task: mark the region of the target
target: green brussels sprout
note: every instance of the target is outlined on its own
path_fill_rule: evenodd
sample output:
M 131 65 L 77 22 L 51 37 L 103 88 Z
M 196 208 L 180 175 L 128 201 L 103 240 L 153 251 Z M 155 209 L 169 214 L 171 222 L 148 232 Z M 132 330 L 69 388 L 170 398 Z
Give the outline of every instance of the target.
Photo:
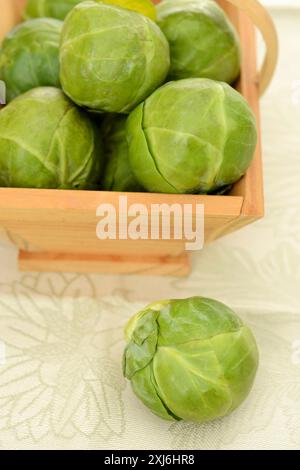
M 197 77 L 202 77 L 232 83 L 236 80 L 240 73 L 241 51 L 238 34 L 222 9 L 213 0 L 163 0 L 157 7 L 158 23 L 168 40 L 170 45 L 171 62 L 170 79 L 179 79 Z
M 183 300 L 169 300 L 150 305 L 134 317 L 128 324 L 126 331 L 127 345 L 124 352 L 123 363 L 124 376 L 131 381 L 133 390 L 140 400 L 155 414 L 167 420 L 184 420 L 198 422 L 203 422 L 226 416 L 238 407 L 247 397 L 252 387 L 258 366 L 258 351 L 255 339 L 249 328 L 240 320 L 230 308 L 217 301 L 200 297 L 195 297 Z
M 235 90 L 225 83 L 199 78 L 193 78 L 168 83 L 156 91 L 143 103 L 138 106 L 130 115 L 127 122 L 127 135 L 129 146 L 129 159 L 136 178 L 148 191 L 166 193 L 214 193 L 240 179 L 251 163 L 256 146 L 257 134 L 255 118 L 246 100 Z
M 132 171 L 129 163 L 128 146 L 126 138 L 126 121 L 127 117 L 123 115 L 114 115 L 106 118 L 102 126 L 102 134 L 104 138 L 104 148 L 106 160 L 106 165 L 103 178 L 103 189 L 109 191 L 125 191 L 132 192 L 141 191 L 142 187 L 137 181 Z
M 0 186 L 5 187 L 79 189 L 93 189 L 99 183 L 102 164 L 102 148 L 96 128 L 85 111 L 79 109 L 58 89 L 50 87 L 41 87 L 30 91 L 18 97 L 0 111 Z
M 27 21 L 19 25 L 10 32 L 6 37 L 2 45 L 0 52 L 0 79 L 6 83 L 7 97 L 8 102 L 17 96 L 33 88 L 44 86 L 60 87 L 59 74 L 59 45 L 62 26 L 62 22 L 54 19 L 42 18 Z
M 60 52 L 61 76 L 61 83 L 66 94 L 78 105 L 103 112 L 118 113 L 127 113 L 154 91 L 165 79 L 170 66 L 169 49 L 167 41 L 157 25 L 150 19 L 136 12 L 115 6 L 93 1 L 86 1 L 75 7 L 66 18 L 63 29 Z
M 83 0 L 43 0 L 45 1 L 37 0 L 28 0 L 25 10 L 24 15 L 25 19 L 42 17 L 55 18 L 62 20 L 64 20 L 69 11 L 76 5 Z

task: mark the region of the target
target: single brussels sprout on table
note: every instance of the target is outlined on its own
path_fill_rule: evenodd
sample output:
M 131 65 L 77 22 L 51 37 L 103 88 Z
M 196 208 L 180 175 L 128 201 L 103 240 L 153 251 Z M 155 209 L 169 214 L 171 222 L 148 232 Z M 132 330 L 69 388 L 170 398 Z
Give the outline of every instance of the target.
M 173 193 L 214 193 L 240 179 L 249 167 L 253 157 L 257 141 L 257 134 L 255 118 L 246 100 L 228 84 L 207 79 L 193 78 L 168 83 L 157 90 L 131 113 L 127 122 L 127 135 L 129 146 L 129 157 L 132 169 L 139 183 L 150 192 Z
M 63 23 L 58 20 L 45 18 L 26 21 L 19 25 L 10 32 L 5 38 L 0 51 L 0 79 L 6 83 L 7 99 L 8 102 L 17 96 L 33 88 L 44 86 L 60 87 L 59 72 L 59 48 L 60 36 Z
M 128 146 L 126 136 L 126 122 L 127 116 L 121 115 L 113 115 L 105 118 L 102 127 L 102 133 L 104 141 L 104 151 L 106 159 L 106 165 L 103 177 L 103 189 L 109 191 L 124 191 L 131 192 L 142 191 L 142 187 L 137 181 L 132 171 L 129 163 Z
M 42 87 L 30 91 L 18 97 L 0 111 L 0 187 L 10 187 L 60 189 L 93 189 L 99 185 L 103 160 L 102 151 L 102 145 L 96 128 L 85 111 L 79 109 L 58 89 L 50 87 Z
M 163 0 L 157 7 L 158 23 L 169 42 L 170 46 L 171 62 L 170 79 L 179 79 L 195 77 L 202 77 L 232 83 L 238 78 L 240 72 L 241 50 L 238 34 L 222 9 L 212 0 Z
M 158 26 L 148 18 L 138 13 L 115 6 L 93 1 L 86 1 L 76 6 L 67 17 L 63 27 L 60 52 L 61 82 L 65 93 L 77 104 L 89 109 L 112 113 L 127 113 L 154 91 L 165 79 L 168 72 L 170 63 L 168 43 Z
M 83 0 L 28 0 L 24 13 L 24 19 L 44 17 L 53 18 L 63 20 L 72 8 Z
M 169 300 L 150 305 L 130 320 L 126 330 L 127 345 L 124 353 L 123 366 L 125 377 L 130 380 L 134 392 L 151 411 L 162 418 L 169 420 L 184 420 L 198 422 L 203 422 L 226 416 L 236 409 L 247 397 L 252 387 L 258 366 L 258 351 L 255 339 L 251 331 L 230 308 L 217 301 L 200 297 L 195 297 L 183 300 Z

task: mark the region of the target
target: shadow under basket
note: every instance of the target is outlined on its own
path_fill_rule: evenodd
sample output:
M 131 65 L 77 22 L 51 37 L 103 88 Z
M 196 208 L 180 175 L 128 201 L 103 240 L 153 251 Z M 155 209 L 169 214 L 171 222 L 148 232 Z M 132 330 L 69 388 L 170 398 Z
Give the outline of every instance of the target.
M 19 266 L 21 271 L 94 272 L 133 274 L 180 275 L 188 275 L 190 268 L 189 252 L 185 251 L 186 240 L 150 240 L 99 240 L 96 235 L 96 228 L 100 218 L 95 214 L 100 204 L 111 204 L 118 209 L 120 196 L 127 196 L 128 206 L 136 203 L 145 205 L 149 212 L 152 204 L 193 204 L 203 204 L 205 213 L 205 245 L 217 239 L 261 218 L 264 212 L 261 143 L 259 139 L 254 159 L 246 175 L 236 184 L 227 195 L 173 195 L 142 193 L 128 193 L 85 191 L 0 188 L 0 231 L 19 248 Z M 258 11 L 252 12 L 248 8 L 247 13 L 236 6 L 249 7 L 258 3 L 254 0 L 218 1 L 236 27 L 240 35 L 243 52 L 243 58 L 238 89 L 249 103 L 256 116 L 260 135 L 259 112 L 259 96 L 270 80 L 274 70 L 277 56 L 276 34 L 270 18 L 260 5 Z M 1 13 L 0 24 L 0 38 L 19 21 L 24 0 L 0 0 Z M 260 27 L 267 44 L 267 52 L 263 70 L 259 76 L 256 65 L 256 51 L 255 30 L 252 19 Z M 193 219 L 197 215 L 193 211 Z

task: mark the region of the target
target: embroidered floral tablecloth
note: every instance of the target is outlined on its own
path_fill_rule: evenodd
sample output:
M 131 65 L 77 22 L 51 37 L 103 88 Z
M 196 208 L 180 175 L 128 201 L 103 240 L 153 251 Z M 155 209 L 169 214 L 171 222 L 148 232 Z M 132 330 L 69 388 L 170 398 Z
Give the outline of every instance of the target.
M 128 276 L 38 274 L 19 275 L 16 270 L 16 252 L 5 243 L 0 241 L 0 449 L 248 449 L 300 449 L 300 186 L 299 182 L 300 166 L 300 68 L 298 45 L 300 13 L 277 10 L 275 18 L 280 33 L 281 51 L 280 65 L 271 89 L 262 101 L 262 107 L 266 200 L 266 219 L 212 244 L 194 257 L 193 272 L 189 278 L 183 279 Z M 232 306 L 252 327 L 257 337 L 261 353 L 261 364 L 255 386 L 248 400 L 228 418 L 205 425 L 165 422 L 154 416 L 139 403 L 122 377 L 121 358 L 123 346 L 123 328 L 127 318 L 147 302 L 167 297 L 185 297 L 192 295 L 203 295 L 216 298 Z

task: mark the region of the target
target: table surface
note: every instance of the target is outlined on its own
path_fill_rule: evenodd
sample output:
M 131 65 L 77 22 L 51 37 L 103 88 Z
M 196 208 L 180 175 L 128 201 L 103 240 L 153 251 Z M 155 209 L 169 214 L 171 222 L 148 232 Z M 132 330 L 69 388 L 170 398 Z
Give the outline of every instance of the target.
M 261 103 L 266 202 L 266 218 L 213 244 L 194 256 L 192 275 L 185 279 L 127 276 L 40 274 L 19 275 L 16 269 L 16 251 L 4 242 L 0 242 L 0 448 L 9 449 L 123 449 L 248 449 L 300 449 L 300 315 L 299 295 L 300 267 L 300 149 L 300 80 L 299 37 L 300 11 L 274 10 L 273 14 L 280 36 L 280 61 L 275 80 Z M 120 359 L 123 347 L 123 328 L 127 318 L 147 302 L 164 298 L 185 297 L 199 295 L 217 298 L 234 308 L 254 330 L 259 344 L 261 360 L 258 376 L 252 393 L 240 409 L 227 418 L 205 425 L 165 422 L 154 416 L 139 403 L 122 377 Z

